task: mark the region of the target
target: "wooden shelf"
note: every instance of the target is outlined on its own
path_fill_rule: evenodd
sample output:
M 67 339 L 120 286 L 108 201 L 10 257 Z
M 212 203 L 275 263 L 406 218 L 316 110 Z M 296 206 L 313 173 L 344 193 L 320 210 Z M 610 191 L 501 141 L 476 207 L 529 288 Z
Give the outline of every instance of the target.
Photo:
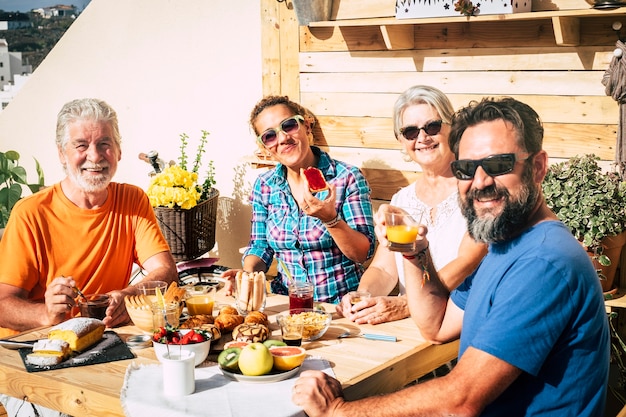
M 312 22 L 308 24 L 312 31 L 317 27 L 345 27 L 368 26 L 379 26 L 388 50 L 414 49 L 414 25 L 450 23 L 493 22 L 525 20 L 551 19 L 557 46 L 579 46 L 580 30 L 580 19 L 594 17 L 619 16 L 626 16 L 626 7 L 603 10 L 590 8 L 586 9 L 551 11 L 489 15 L 422 18 L 406 19 L 397 19 L 393 17 L 362 19 L 351 19 L 330 21 Z

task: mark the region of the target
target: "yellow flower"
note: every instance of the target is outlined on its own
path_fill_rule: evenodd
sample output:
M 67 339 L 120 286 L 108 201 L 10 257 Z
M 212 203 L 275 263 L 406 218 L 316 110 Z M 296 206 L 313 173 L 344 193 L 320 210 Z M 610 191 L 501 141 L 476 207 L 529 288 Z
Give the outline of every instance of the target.
M 189 209 L 196 206 L 201 195 L 198 189 L 197 181 L 198 177 L 197 173 L 189 172 L 176 165 L 168 167 L 158 174 L 154 176 L 148 188 L 147 192 L 150 202 L 153 207 L 163 207 Z

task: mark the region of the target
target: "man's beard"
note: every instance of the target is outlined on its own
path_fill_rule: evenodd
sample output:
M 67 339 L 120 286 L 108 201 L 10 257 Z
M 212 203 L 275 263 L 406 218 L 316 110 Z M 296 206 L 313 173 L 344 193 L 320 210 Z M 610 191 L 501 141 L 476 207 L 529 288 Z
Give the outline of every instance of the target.
M 86 192 L 91 193 L 105 190 L 113 177 L 110 171 L 110 167 L 108 167 L 108 173 L 102 172 L 97 175 L 82 176 L 84 166 L 76 170 L 67 169 L 68 175 L 79 188 Z M 91 168 L 106 168 L 99 165 Z
M 519 234 L 526 226 L 533 210 L 539 194 L 539 186 L 532 181 L 532 166 L 525 166 L 522 178 L 522 185 L 518 198 L 512 199 L 508 190 L 494 185 L 482 190 L 469 190 L 464 202 L 459 196 L 462 212 L 467 221 L 469 235 L 477 241 L 487 243 L 502 242 Z M 479 219 L 473 204 L 474 200 L 480 198 L 504 198 L 505 202 L 502 213 L 496 216 L 488 212 L 483 214 Z

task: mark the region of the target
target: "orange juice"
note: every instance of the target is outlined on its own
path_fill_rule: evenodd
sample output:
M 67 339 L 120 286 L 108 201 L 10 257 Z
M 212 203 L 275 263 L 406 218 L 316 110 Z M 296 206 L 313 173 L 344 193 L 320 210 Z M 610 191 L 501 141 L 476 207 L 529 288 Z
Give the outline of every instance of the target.
M 213 315 L 214 301 L 213 297 L 209 295 L 202 295 L 200 296 L 193 296 L 187 299 L 186 298 L 186 303 L 189 315 L 198 315 L 202 314 L 209 315 Z
M 391 225 L 387 227 L 387 238 L 390 242 L 394 243 L 403 244 L 411 244 L 415 241 L 418 234 L 418 227 L 409 225 Z

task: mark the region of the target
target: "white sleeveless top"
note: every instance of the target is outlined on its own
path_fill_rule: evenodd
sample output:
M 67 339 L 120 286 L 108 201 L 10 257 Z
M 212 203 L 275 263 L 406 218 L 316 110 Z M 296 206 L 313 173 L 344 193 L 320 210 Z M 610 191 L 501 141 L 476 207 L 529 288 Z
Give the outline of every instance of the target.
M 399 190 L 391 199 L 391 205 L 401 207 L 418 219 L 423 212 L 421 223 L 428 227 L 428 238 L 431 257 L 436 270 L 440 269 L 458 256 L 458 251 L 463 237 L 467 230 L 467 223 L 461 212 L 458 201 L 458 191 L 454 191 L 443 201 L 437 205 L 436 218 L 432 221 L 430 214 L 433 209 L 417 198 L 415 191 L 415 182 Z M 400 253 L 394 253 L 399 277 L 399 290 L 401 295 L 405 293 L 405 280 L 403 264 L 403 259 Z

